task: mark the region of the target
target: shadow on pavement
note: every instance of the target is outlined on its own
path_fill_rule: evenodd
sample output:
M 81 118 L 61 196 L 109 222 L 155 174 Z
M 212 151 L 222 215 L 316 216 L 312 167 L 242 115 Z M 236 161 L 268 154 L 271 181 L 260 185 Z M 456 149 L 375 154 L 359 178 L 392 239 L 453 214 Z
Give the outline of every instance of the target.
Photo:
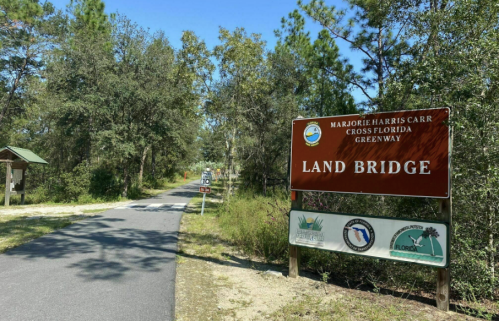
M 166 232 L 151 230 L 145 230 L 129 228 L 116 228 L 109 225 L 110 222 L 124 221 L 124 219 L 97 216 L 92 219 L 58 230 L 4 253 L 5 256 L 20 257 L 27 260 L 70 258 L 74 255 L 87 257 L 79 261 L 71 263 L 67 267 L 73 269 L 78 269 L 77 275 L 89 281 L 98 280 L 116 280 L 124 277 L 127 271 L 136 270 L 151 272 L 158 272 L 163 268 L 165 263 L 175 260 L 177 232 Z

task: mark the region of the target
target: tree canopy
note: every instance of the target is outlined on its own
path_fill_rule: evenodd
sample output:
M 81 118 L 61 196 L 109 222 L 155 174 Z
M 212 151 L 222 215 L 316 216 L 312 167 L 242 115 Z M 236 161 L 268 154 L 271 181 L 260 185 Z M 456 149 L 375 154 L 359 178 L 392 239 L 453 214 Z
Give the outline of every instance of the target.
M 496 261 L 499 215 L 499 7 L 495 0 L 345 0 L 346 9 L 340 9 L 323 0 L 298 1 L 296 9 L 282 19 L 275 48 L 270 48 L 262 37 L 242 27 L 231 30 L 220 27 L 218 44 L 211 49 L 192 31 L 183 31 L 180 48 L 173 48 L 167 31 L 150 32 L 120 13 L 107 14 L 103 0 L 70 0 L 65 12 L 58 10 L 49 2 L 34 0 L 0 0 L 0 144 L 29 148 L 50 162 L 46 169 L 30 167 L 28 184 L 39 194 L 38 201 L 83 201 L 90 198 L 115 199 L 137 195 L 143 186 L 153 187 L 201 164 L 224 164 L 225 173 L 238 173 L 244 187 L 270 197 L 269 186 L 287 187 L 292 120 L 299 116 L 310 117 L 360 113 L 450 107 L 452 111 L 450 126 L 453 138 L 452 167 L 453 217 L 453 291 L 465 298 L 493 298 L 497 296 Z M 410 215 L 423 219 L 435 219 L 437 204 L 434 200 L 310 193 L 310 208 L 322 209 L 313 204 L 328 204 L 328 210 L 396 216 Z M 373 269 L 390 268 L 382 263 L 369 261 Z M 349 55 L 353 50 L 363 57 L 353 62 Z M 320 27 L 314 35 L 308 30 L 312 23 Z M 351 51 L 340 50 L 339 42 L 347 45 Z M 229 192 L 234 186 L 229 175 L 227 185 Z

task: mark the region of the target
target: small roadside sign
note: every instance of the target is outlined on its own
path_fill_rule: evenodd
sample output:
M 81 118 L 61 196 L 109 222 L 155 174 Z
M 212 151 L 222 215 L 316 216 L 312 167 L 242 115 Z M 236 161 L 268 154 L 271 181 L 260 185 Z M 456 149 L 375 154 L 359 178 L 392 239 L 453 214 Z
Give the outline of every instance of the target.
M 211 188 L 209 187 L 202 186 L 200 187 L 199 188 L 199 192 L 202 193 L 211 193 Z
M 205 171 L 207 172 L 202 172 L 201 183 L 204 186 L 200 186 L 199 191 L 201 193 L 203 193 L 203 200 L 202 204 L 201 215 L 203 215 L 204 211 L 206 194 L 209 193 L 211 193 L 211 188 L 207 186 L 211 185 L 212 175 L 213 174 L 209 171 Z
M 202 173 L 201 184 L 204 185 L 211 185 L 212 175 L 212 173 L 210 172 L 204 172 Z

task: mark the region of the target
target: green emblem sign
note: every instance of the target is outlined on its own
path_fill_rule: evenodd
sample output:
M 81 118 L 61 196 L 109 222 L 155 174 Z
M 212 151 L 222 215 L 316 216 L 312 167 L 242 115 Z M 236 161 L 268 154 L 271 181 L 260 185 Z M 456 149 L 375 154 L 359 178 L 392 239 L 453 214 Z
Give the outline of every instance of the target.
M 439 240 L 440 235 L 436 229 L 430 226 L 425 228 L 419 225 L 409 225 L 411 226 L 406 226 L 397 231 L 392 238 L 390 245 L 390 256 L 395 257 L 407 258 L 416 260 L 432 262 L 442 262 L 444 258 L 443 250 Z
M 298 229 L 296 235 L 296 241 L 299 243 L 314 246 L 319 248 L 324 246 L 324 235 L 321 231 L 323 227 L 322 224 L 323 220 L 318 217 L 318 215 L 305 217 L 307 216 L 303 215 L 300 217 L 298 217 Z
M 399 218 L 378 217 L 341 213 L 330 213 L 296 210 L 290 210 L 289 244 L 293 245 L 344 253 L 404 262 L 408 262 L 437 267 L 447 267 L 449 263 L 449 226 L 441 222 L 418 220 L 411 220 Z

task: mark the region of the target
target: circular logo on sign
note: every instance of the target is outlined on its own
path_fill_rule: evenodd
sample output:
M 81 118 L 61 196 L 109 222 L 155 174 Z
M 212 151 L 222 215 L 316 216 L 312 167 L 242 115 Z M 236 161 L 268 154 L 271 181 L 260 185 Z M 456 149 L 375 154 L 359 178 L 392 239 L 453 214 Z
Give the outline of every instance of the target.
M 370 249 L 374 243 L 375 239 L 375 235 L 374 231 L 372 227 L 367 221 L 360 219 L 353 219 L 348 222 L 345 226 L 343 232 L 343 236 L 344 240 L 348 247 L 357 252 L 364 252 Z
M 321 129 L 318 123 L 316 122 L 311 122 L 307 124 L 307 126 L 304 131 L 304 138 L 307 146 L 314 146 L 318 145 L 320 139 L 322 134 Z

